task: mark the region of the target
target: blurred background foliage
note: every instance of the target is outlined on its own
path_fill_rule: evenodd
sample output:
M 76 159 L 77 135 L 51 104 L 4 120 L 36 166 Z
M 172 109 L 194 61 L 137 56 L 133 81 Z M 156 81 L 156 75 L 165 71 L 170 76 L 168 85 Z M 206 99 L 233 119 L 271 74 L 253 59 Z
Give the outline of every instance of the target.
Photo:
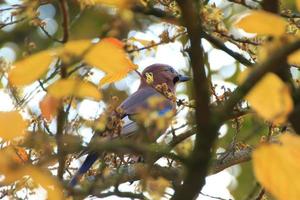
M 190 47 L 185 34 L 173 40 L 169 39 L 182 31 L 178 24 L 179 11 L 176 5 L 172 5 L 170 0 L 151 0 L 138 2 L 138 6 L 128 9 L 121 9 L 100 5 L 96 5 L 83 7 L 81 3 L 75 1 L 68 1 L 70 24 L 70 40 L 85 39 L 94 39 L 108 37 L 114 37 L 124 41 L 129 46 L 133 44 L 127 41 L 132 37 L 136 37 L 140 43 L 135 45 L 143 47 L 143 40 L 166 43 L 159 45 L 158 49 L 165 47 L 171 51 L 175 47 L 167 43 L 177 43 L 175 50 L 180 54 L 185 62 L 181 62 L 179 68 L 187 74 L 191 73 L 188 67 L 188 59 L 185 50 Z M 60 45 L 52 38 L 61 38 L 63 31 L 61 27 L 62 20 L 57 1 L 35 1 L 1 0 L 0 5 L 0 26 L 10 21 L 21 20 L 20 22 L 0 28 L 0 55 L 7 61 L 11 63 L 36 52 Z M 239 36 L 238 32 L 231 28 L 236 19 L 247 11 L 247 7 L 229 1 L 221 0 L 206 0 L 207 4 L 201 13 L 204 20 L 204 25 L 208 33 L 218 37 L 224 42 L 227 47 L 242 54 L 248 58 L 256 59 L 255 54 L 258 46 L 235 41 L 231 36 Z M 270 130 L 266 127 L 266 123 L 255 115 L 245 115 L 247 116 L 231 120 L 221 127 L 219 140 L 216 146 L 217 152 L 228 150 L 245 145 L 255 145 L 260 141 L 262 136 L 266 136 Z M 221 96 L 232 90 L 236 85 L 238 76 L 245 67 L 220 50 L 206 41 L 203 41 L 205 51 L 207 71 L 216 89 L 216 93 Z M 251 161 L 226 170 L 234 177 L 228 188 L 235 199 L 245 199 L 250 194 L 257 184 L 252 172 Z M 136 87 L 138 77 L 134 75 L 129 75 L 129 81 L 123 81 L 105 86 L 102 91 L 104 104 L 110 101 L 112 96 L 117 96 L 122 101 L 133 91 L 132 86 Z M 133 52 L 130 55 L 134 62 L 141 65 L 140 72 L 145 66 L 144 59 L 154 58 L 151 62 L 158 58 L 161 60 L 160 52 L 156 47 L 148 50 Z M 51 151 L 48 146 L 40 145 L 46 143 L 53 145 L 54 141 L 50 142 L 51 126 L 49 131 L 43 129 L 31 139 L 38 139 L 39 143 L 31 142 L 44 152 Z M 70 131 L 80 132 L 89 128 L 88 119 L 76 119 L 71 114 L 69 127 Z M 184 98 L 188 100 L 191 95 L 191 82 L 180 88 L 178 93 Z M 154 7 L 156 11 L 164 11 L 171 15 L 160 18 L 148 14 Z M 294 10 L 294 0 L 282 1 L 282 8 Z M 8 83 L 4 75 L 5 70 L 1 68 L 1 88 L 6 88 Z M 96 69 L 89 73 L 91 80 L 98 80 L 99 73 Z M 188 124 L 192 124 L 193 115 L 186 111 L 184 117 Z M 30 114 L 38 116 L 39 112 L 35 105 L 30 107 Z M 30 8 L 16 9 L 22 2 L 38 12 L 30 11 Z M 257 6 L 257 1 L 245 1 L 250 5 Z M 164 57 L 165 62 L 171 61 L 174 57 Z M 27 96 L 28 92 L 25 88 L 22 95 Z M 293 75 L 298 76 L 299 72 L 294 70 Z M 76 104 L 83 102 L 76 101 L 74 107 L 76 111 Z M 82 69 L 82 73 L 89 68 Z M 82 127 L 81 120 L 85 121 Z

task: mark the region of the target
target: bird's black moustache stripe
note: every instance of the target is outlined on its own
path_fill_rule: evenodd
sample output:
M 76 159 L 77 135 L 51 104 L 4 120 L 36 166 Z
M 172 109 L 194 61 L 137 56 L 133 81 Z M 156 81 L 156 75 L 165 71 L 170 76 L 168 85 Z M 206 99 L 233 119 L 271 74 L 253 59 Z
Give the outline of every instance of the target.
M 179 77 L 175 77 L 173 80 L 174 85 L 175 84 L 179 81 Z

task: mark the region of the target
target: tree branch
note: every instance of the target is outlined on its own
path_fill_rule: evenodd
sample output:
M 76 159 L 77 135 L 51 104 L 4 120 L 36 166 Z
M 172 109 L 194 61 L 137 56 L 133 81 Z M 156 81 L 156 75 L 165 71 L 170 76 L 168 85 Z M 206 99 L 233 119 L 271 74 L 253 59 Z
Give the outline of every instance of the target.
M 96 180 L 94 188 L 97 188 L 97 190 L 93 191 L 92 195 L 99 196 L 103 195 L 102 191 L 121 183 L 137 181 L 145 177 L 145 173 L 149 173 L 149 175 L 153 177 L 157 177 L 161 176 L 175 183 L 180 183 L 184 177 L 184 169 L 181 167 L 164 167 L 157 165 L 150 166 L 147 164 L 141 163 L 131 164 L 133 165 L 124 166 L 124 165 L 117 169 L 112 170 L 101 178 Z M 211 169 L 210 167 L 209 174 L 211 175 L 215 174 L 231 166 L 249 161 L 251 159 L 252 147 L 248 147 L 237 152 L 230 154 L 224 158 L 220 157 L 212 162 Z M 76 195 L 90 195 L 85 193 L 86 189 L 84 190 L 75 190 L 74 193 Z M 199 177 L 194 177 L 194 179 L 199 180 Z
M 58 178 L 62 180 L 65 168 L 65 159 L 66 153 L 64 149 L 64 142 L 62 138 L 63 138 L 64 132 L 64 128 L 67 118 L 67 114 L 64 110 L 64 104 L 62 100 L 61 102 L 58 110 L 57 121 L 57 131 L 55 137 L 57 146 L 58 164 L 57 174 Z M 62 79 L 65 79 L 67 76 L 66 68 L 65 65 L 62 65 L 60 74 Z
M 171 152 L 170 152 L 172 148 L 168 146 L 164 145 L 154 144 L 137 143 L 129 140 L 124 139 L 106 140 L 107 139 L 103 140 L 102 139 L 98 140 L 97 139 L 92 141 L 88 148 L 88 151 L 95 151 L 99 153 L 100 154 L 104 152 L 110 152 L 131 153 L 136 153 L 145 156 L 151 156 L 152 159 L 156 160 L 162 157 L 166 157 L 171 159 L 176 160 L 182 163 L 185 163 L 186 161 L 185 159 Z
M 279 13 L 279 0 L 263 0 L 261 4 L 262 8 L 266 11 L 271 12 L 277 14 Z
M 58 163 L 59 163 L 57 173 L 58 178 L 62 180 L 65 168 L 65 159 L 66 153 L 64 149 L 64 143 L 62 139 L 64 133 L 64 129 L 65 123 L 67 120 L 67 114 L 64 110 L 64 105 L 63 101 L 62 101 L 58 111 L 57 120 L 57 126 L 56 141 L 57 145 Z M 67 3 L 65 0 L 61 0 L 59 1 L 61 10 L 63 17 L 63 22 L 62 24 L 64 29 L 62 42 L 64 43 L 68 41 L 69 36 L 68 27 L 68 10 Z M 60 74 L 62 79 L 68 78 L 67 77 L 67 72 L 66 65 L 62 63 Z
M 221 156 L 216 160 L 212 163 L 210 174 L 214 174 L 219 172 L 227 168 L 236 164 L 243 163 L 248 161 L 251 159 L 251 155 L 253 148 L 249 146 L 237 152 L 233 152 L 228 155 L 224 158 Z
M 133 12 L 140 13 L 147 15 L 152 15 L 156 17 L 170 19 L 176 19 L 176 16 L 172 15 L 173 14 L 168 13 L 163 10 L 156 8 L 150 7 L 146 7 L 138 5 L 136 5 L 131 8 Z
M 208 166 L 211 155 L 211 149 L 217 136 L 218 124 L 213 124 L 212 122 L 209 98 L 210 97 L 209 86 L 205 71 L 203 56 L 203 52 L 201 44 L 201 37 L 203 34 L 201 20 L 197 11 L 199 9 L 192 0 L 176 0 L 181 10 L 183 20 L 186 26 L 191 43 L 190 56 L 193 74 L 194 86 L 193 95 L 196 103 L 195 114 L 196 129 L 197 131 L 194 148 L 188 159 L 188 163 L 186 166 L 186 174 L 182 186 L 176 188 L 174 196 L 172 198 L 173 200 L 190 199 L 197 197 L 202 188 L 205 183 L 205 178 L 208 171 Z
M 111 192 L 104 192 L 106 193 L 95 192 L 94 195 L 100 198 L 106 198 L 104 197 L 114 196 L 114 195 L 122 198 L 139 199 L 148 200 L 148 198 L 146 198 L 143 194 L 139 194 L 130 192 L 122 192 L 118 191 L 115 191 Z

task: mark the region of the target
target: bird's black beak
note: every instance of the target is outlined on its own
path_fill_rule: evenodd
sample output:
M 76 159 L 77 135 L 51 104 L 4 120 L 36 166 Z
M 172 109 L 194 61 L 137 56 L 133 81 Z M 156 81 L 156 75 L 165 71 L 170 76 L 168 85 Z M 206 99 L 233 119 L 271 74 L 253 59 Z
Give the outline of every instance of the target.
M 190 80 L 190 77 L 183 75 L 179 75 L 178 78 L 178 82 L 185 82 Z
M 178 76 L 177 76 L 173 79 L 173 83 L 175 84 L 179 82 L 185 82 L 191 79 L 189 77 L 184 75 L 178 74 Z

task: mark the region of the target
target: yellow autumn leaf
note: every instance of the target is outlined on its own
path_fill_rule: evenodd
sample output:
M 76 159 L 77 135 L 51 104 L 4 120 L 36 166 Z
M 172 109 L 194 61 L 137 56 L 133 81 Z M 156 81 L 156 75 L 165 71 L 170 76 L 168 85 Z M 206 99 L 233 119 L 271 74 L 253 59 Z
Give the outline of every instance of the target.
M 73 40 L 75 41 L 70 41 L 65 44 L 62 49 L 64 53 L 71 54 L 76 55 L 74 56 L 79 56 L 83 54 L 87 49 L 93 45 L 90 40 Z
M 107 77 L 104 78 L 101 82 L 101 84 L 110 83 L 119 80 L 123 78 L 132 70 L 136 69 L 136 65 L 131 62 L 123 48 L 123 43 L 115 38 L 107 38 L 102 40 L 96 44 L 92 44 L 90 40 L 81 40 L 71 41 L 67 43 L 62 47 L 56 48 L 57 49 L 43 51 L 32 55 L 14 64 L 13 68 L 9 71 L 9 79 L 11 84 L 18 86 L 25 85 L 33 82 L 40 78 L 47 70 L 52 61 L 54 57 L 58 56 L 62 58 L 65 63 L 67 63 L 71 61 L 73 57 L 83 58 L 85 62 L 107 73 Z
M 101 84 L 109 83 L 120 80 L 126 76 L 130 71 L 134 70 L 138 67 L 131 62 L 123 48 L 124 44 L 120 41 L 114 38 L 107 38 L 102 40 L 89 51 L 84 57 L 85 61 L 89 64 L 96 67 L 101 70 L 105 72 L 108 76 L 101 80 Z
M 250 13 L 238 21 L 235 25 L 238 28 L 240 28 L 249 33 L 256 33 L 262 35 L 268 35 L 279 36 L 285 33 L 286 24 L 287 24 L 285 20 L 279 16 L 276 15 L 269 12 L 263 11 L 251 11 Z
M 288 56 L 288 63 L 292 65 L 295 65 L 300 66 L 300 50 L 297 51 Z
M 41 170 L 33 166 L 29 165 L 28 165 L 22 169 L 22 173 L 31 177 L 34 181 L 35 182 L 41 185 L 47 192 L 47 199 L 52 200 L 63 200 L 64 198 L 63 190 L 61 185 L 52 175 Z
M 10 184 L 20 179 L 24 176 L 24 174 L 23 170 L 25 165 L 22 165 L 22 163 L 26 162 L 28 158 L 28 154 L 26 152 L 23 148 L 19 147 L 12 146 L 10 145 L 0 150 L 0 158 L 1 156 L 0 163 L 0 174 L 5 176 L 5 178 L 4 179 L 0 181 L 1 182 L 5 184 Z
M 41 185 L 47 192 L 49 200 L 60 200 L 64 199 L 63 191 L 61 186 L 59 182 L 51 175 L 29 164 L 21 165 L 20 161 L 15 159 L 16 151 L 13 147 L 10 146 L 0 151 L 0 174 L 6 177 L 0 181 L 3 184 L 10 184 L 18 180 L 19 180 L 25 176 L 30 176 L 36 183 Z
M 64 47 L 57 50 L 61 58 L 67 62 L 74 56 L 82 57 L 84 61 L 90 65 L 95 67 L 103 71 L 108 75 L 101 80 L 101 84 L 109 83 L 114 82 L 120 80 L 126 76 L 130 71 L 135 69 L 138 67 L 131 62 L 123 48 L 124 44 L 120 41 L 114 38 L 106 38 L 95 44 L 91 44 L 90 40 L 78 40 L 68 42 Z
M 296 0 L 296 6 L 298 10 L 299 12 L 300 10 L 300 0 Z
M 259 147 L 254 151 L 252 155 L 253 159 L 253 166 L 255 175 L 258 180 L 266 190 L 272 194 L 276 199 L 281 200 L 298 200 L 300 196 L 300 176 L 298 172 L 300 171 L 300 164 L 299 160 L 300 156 L 300 137 L 289 133 L 287 133 L 280 136 L 279 141 L 281 143 L 264 144 Z
M 20 163 L 16 157 L 16 152 L 12 146 L 9 146 L 5 148 L 0 150 L 0 173 L 1 175 L 5 175 L 5 178 L 2 180 L 0 182 L 2 182 L 5 184 L 10 184 L 16 181 L 21 178 L 22 178 L 22 174 L 21 172 L 17 170 Z M 15 170 L 14 168 L 15 166 Z
M 70 63 L 70 62 L 74 60 L 71 60 L 77 57 L 77 59 L 81 59 L 88 50 L 90 47 L 91 49 L 93 45 L 90 40 L 73 40 L 75 41 L 70 41 L 66 43 L 63 47 L 57 48 L 56 51 L 59 56 L 63 61 L 65 63 Z
M 27 57 L 22 60 L 19 61 L 14 64 L 8 75 L 10 83 L 16 86 L 20 86 L 32 83 L 33 82 L 40 78 L 43 74 L 47 72 L 48 68 L 52 61 L 54 56 L 53 52 L 49 50 L 45 50 L 47 51 L 42 51 L 40 52 Z
M 289 113 L 293 110 L 293 101 L 290 92 L 289 88 L 279 77 L 272 73 L 267 73 L 252 89 L 247 95 L 246 98 L 250 103 L 252 108 L 264 119 L 275 123 L 281 123 L 285 122 L 287 118 Z
M 128 73 L 120 73 L 116 74 L 108 74 L 100 80 L 100 85 L 103 85 L 115 82 L 120 80 L 124 78 L 127 74 Z
M 81 98 L 90 98 L 99 101 L 101 98 L 101 94 L 100 92 L 95 85 L 90 82 L 84 81 L 77 79 L 66 79 L 64 80 L 60 80 L 49 86 L 48 90 L 49 94 L 56 98 L 61 98 L 66 97 L 73 96 Z
M 16 111 L 12 111 L 10 112 L 0 112 L 0 137 L 4 139 L 5 140 L 10 140 L 15 138 L 16 137 L 21 136 L 25 133 L 27 125 L 27 122 L 23 120 L 22 116 Z
M 23 172 L 19 169 L 22 169 L 23 165 L 20 166 L 20 163 L 15 160 L 16 153 L 14 149 L 10 146 L 6 148 L 1 150 L 0 151 L 0 158 L 1 156 L 0 163 L 0 174 L 5 176 L 5 178 L 3 179 L 1 179 L 0 183 L 5 184 L 10 184 L 18 180 L 23 177 Z
M 149 46 L 154 44 L 155 42 L 152 40 L 148 40 L 140 39 L 133 37 L 131 37 L 127 39 L 127 41 L 132 43 L 137 42 L 143 45 L 144 46 Z

